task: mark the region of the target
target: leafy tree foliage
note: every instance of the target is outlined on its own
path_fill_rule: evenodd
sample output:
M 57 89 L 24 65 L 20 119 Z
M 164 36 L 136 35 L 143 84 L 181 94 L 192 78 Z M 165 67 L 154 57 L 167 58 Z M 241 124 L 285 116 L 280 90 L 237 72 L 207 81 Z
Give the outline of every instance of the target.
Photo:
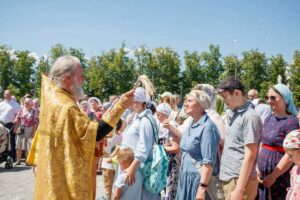
M 50 53 L 50 62 L 51 60 L 50 64 L 51 62 L 51 66 L 57 58 L 65 55 L 68 55 L 68 52 L 66 48 L 61 44 L 58 44 L 54 45 L 52 48 L 51 46 Z
M 226 77 L 231 76 L 235 76 L 240 77 L 241 75 L 241 67 L 240 62 L 237 57 L 238 56 L 231 55 L 229 56 L 225 56 L 223 59 L 223 65 L 224 71 L 222 75 L 221 73 L 220 79 L 224 79 Z
M 243 52 L 243 58 L 241 61 L 241 77 L 240 77 L 245 86 L 246 91 L 247 91 L 252 88 L 253 88 L 259 91 L 264 90 L 264 92 L 267 91 L 267 86 L 262 83 L 270 81 L 269 80 L 268 70 L 267 59 L 264 53 L 261 53 L 257 50 L 253 50 L 249 51 Z
M 219 82 L 219 78 L 222 73 L 223 73 L 224 69 L 222 65 L 221 55 L 220 51 L 220 47 L 218 45 L 216 46 L 211 44 L 210 46 L 209 44 L 209 52 L 202 52 L 201 57 L 203 62 L 204 82 L 202 83 L 207 83 L 216 86 Z
M 103 99 L 107 99 L 110 94 L 120 94 L 132 88 L 134 83 L 139 75 L 146 74 L 153 82 L 157 90 L 157 94 L 167 91 L 174 93 L 186 94 L 196 83 L 207 83 L 217 86 L 220 79 L 236 74 L 243 82 L 247 90 L 254 88 L 258 90 L 261 97 L 265 96 L 269 87 L 277 83 L 278 74 L 282 77 L 282 83 L 287 84 L 291 87 L 295 97 L 295 101 L 299 107 L 300 96 L 300 51 L 295 51 L 293 63 L 289 67 L 281 54 L 267 58 L 265 54 L 256 50 L 244 51 L 241 59 L 233 55 L 222 57 L 219 45 L 209 45 L 208 50 L 203 52 L 191 51 L 193 52 L 185 51 L 183 61 L 185 66 L 181 68 L 181 62 L 179 56 L 176 51 L 168 47 L 161 47 L 152 49 L 142 46 L 132 52 L 127 49 L 123 43 L 119 49 L 113 49 L 88 59 L 82 49 L 72 48 L 74 47 L 67 48 L 60 44 L 55 44 L 50 50 L 48 54 L 50 59 L 42 57 L 37 61 L 29 51 L 15 51 L 5 46 L 0 46 L 0 92 L 2 92 L 7 88 L 12 90 L 17 97 L 23 96 L 26 93 L 31 93 L 38 96 L 40 91 L 41 74 L 49 72 L 50 67 L 57 58 L 63 55 L 72 55 L 79 58 L 84 69 L 86 78 L 84 85 L 85 92 L 91 96 L 97 96 Z M 220 105 L 220 113 L 222 108 Z
M 298 50 L 294 52 L 293 58 L 293 62 L 290 67 L 289 73 L 290 73 L 289 85 L 293 93 L 293 95 L 295 102 L 298 108 L 299 106 L 300 108 L 300 51 Z
M 182 74 L 182 80 L 184 89 L 184 93 L 187 93 L 192 87 L 198 83 L 203 83 L 205 79 L 204 75 L 203 77 L 204 71 L 201 65 L 200 66 L 201 61 L 201 57 L 197 51 L 190 52 L 186 51 L 184 53 L 184 59 L 186 67 L 186 69 Z
M 39 60 L 39 64 L 37 66 L 35 74 L 36 79 L 35 80 L 35 87 L 34 96 L 40 96 L 41 82 L 42 73 L 43 74 L 48 74 L 50 70 L 50 66 L 48 60 L 48 59 L 43 56 Z
M 17 59 L 13 61 L 12 78 L 12 83 L 15 87 L 19 89 L 19 94 L 22 96 L 26 94 L 27 93 L 33 94 L 34 84 L 33 79 L 35 78 L 32 76 L 34 73 L 34 65 L 36 61 L 35 58 L 29 55 L 31 53 L 28 51 L 16 51 L 15 54 L 17 58 Z
M 1 94 L 3 93 L 5 89 L 7 89 L 11 82 L 12 78 L 12 70 L 13 62 L 10 55 L 9 50 L 6 46 L 0 46 L 0 88 Z
M 157 85 L 157 93 L 160 94 L 166 91 L 169 91 L 173 93 L 179 91 L 179 82 L 180 62 L 179 55 L 173 50 L 170 48 L 155 48 L 152 54 L 154 58 L 154 62 L 152 66 L 152 72 L 150 76 L 154 84 Z
M 278 83 L 278 76 L 280 75 L 282 79 L 282 81 L 281 83 L 285 84 L 287 83 L 286 76 L 286 72 L 287 64 L 282 55 L 280 54 L 279 53 L 276 57 L 274 56 L 273 55 L 270 59 L 269 76 L 270 74 L 270 85 L 274 85 Z
M 108 96 L 114 94 L 120 94 L 128 90 L 133 87 L 133 83 L 135 82 L 136 76 L 134 66 L 134 60 L 128 57 L 128 53 L 125 49 L 125 45 L 121 45 L 123 46 L 117 51 L 113 49 L 106 53 L 104 53 L 100 56 L 90 59 L 86 74 L 89 81 L 89 89 L 90 95 L 94 95 L 102 98 L 108 99 Z

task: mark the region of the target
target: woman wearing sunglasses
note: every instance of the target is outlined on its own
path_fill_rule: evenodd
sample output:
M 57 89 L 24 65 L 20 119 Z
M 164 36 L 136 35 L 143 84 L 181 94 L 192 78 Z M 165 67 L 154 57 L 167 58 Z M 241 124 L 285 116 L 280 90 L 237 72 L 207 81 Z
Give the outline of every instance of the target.
M 258 160 L 259 180 L 261 184 L 259 186 L 259 200 L 274 199 L 278 200 L 285 199 L 290 182 L 290 174 L 289 174 L 292 164 L 283 148 L 283 141 L 288 133 L 299 128 L 299 123 L 297 117 L 297 111 L 292 98 L 292 93 L 286 85 L 279 83 L 269 89 L 267 98 L 272 110 L 273 114 L 265 119 L 263 128 L 262 147 L 259 153 Z

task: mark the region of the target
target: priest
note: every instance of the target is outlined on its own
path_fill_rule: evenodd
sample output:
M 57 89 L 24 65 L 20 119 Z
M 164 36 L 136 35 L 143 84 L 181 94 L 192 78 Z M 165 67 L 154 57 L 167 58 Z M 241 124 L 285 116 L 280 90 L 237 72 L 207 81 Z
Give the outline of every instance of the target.
M 78 58 L 71 56 L 64 56 L 57 59 L 51 68 L 49 76 L 42 75 L 41 98 L 41 103 L 39 119 L 40 123 L 34 138 L 33 143 L 27 158 L 27 163 L 36 167 L 36 173 L 34 199 L 42 200 L 55 199 L 80 199 L 84 200 L 95 199 L 95 188 L 94 153 L 96 141 L 98 141 L 105 137 L 116 125 L 125 109 L 129 107 L 133 102 L 134 90 L 124 93 L 120 98 L 103 117 L 100 122 L 90 121 L 85 113 L 81 112 L 78 106 L 78 102 L 84 95 L 82 87 L 84 80 L 83 69 Z

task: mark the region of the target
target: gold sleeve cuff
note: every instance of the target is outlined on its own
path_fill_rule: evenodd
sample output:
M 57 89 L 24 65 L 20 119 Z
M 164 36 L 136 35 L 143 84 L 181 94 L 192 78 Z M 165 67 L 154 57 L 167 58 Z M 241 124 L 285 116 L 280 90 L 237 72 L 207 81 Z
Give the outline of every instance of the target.
M 108 124 L 112 127 L 114 128 L 117 124 L 118 122 L 125 110 L 120 104 L 119 102 L 118 102 L 114 104 L 111 109 L 110 109 L 106 112 L 102 118 L 102 120 Z

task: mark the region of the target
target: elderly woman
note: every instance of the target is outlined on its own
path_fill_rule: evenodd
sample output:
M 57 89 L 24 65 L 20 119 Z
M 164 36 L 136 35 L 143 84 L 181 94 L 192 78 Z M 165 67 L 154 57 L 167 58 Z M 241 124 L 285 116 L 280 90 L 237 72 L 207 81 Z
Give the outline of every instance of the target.
M 172 137 L 170 132 L 168 129 L 164 128 L 163 124 L 169 117 L 173 110 L 172 109 L 169 104 L 165 103 L 160 103 L 156 108 L 156 113 L 159 123 L 159 140 L 162 145 L 163 145 L 168 157 L 168 161 L 167 182 L 165 193 L 165 199 L 172 200 L 176 198 L 176 193 L 178 182 L 179 169 L 180 165 L 179 148 L 178 139 Z M 177 126 L 176 122 L 170 121 L 173 125 Z
M 157 127 L 157 124 L 152 124 L 152 121 L 156 122 L 152 114 L 151 110 L 147 109 L 146 103 L 148 102 L 144 88 L 138 87 L 135 91 L 134 103 L 131 108 L 135 112 L 135 116 L 131 122 L 127 127 L 123 133 L 123 138 L 121 148 L 125 147 L 129 147 L 133 149 L 135 156 L 134 160 L 126 170 L 127 175 L 124 180 L 129 181 L 129 184 L 131 184 L 135 181 L 135 174 L 138 169 L 139 171 L 140 164 L 143 162 L 151 161 L 154 141 L 154 136 L 153 127 Z M 147 200 L 151 200 L 160 199 L 158 194 L 151 193 L 146 191 L 141 184 L 140 188 L 137 188 L 132 195 L 132 199 L 141 200 L 139 199 Z M 118 177 L 121 173 L 120 168 L 118 170 Z M 151 122 L 149 119 L 151 118 Z M 117 177 L 116 175 L 115 181 Z
M 182 158 L 176 199 L 180 200 L 185 199 L 210 199 L 206 195 L 206 191 L 212 174 L 216 175 L 217 171 L 217 166 L 216 166 L 218 147 L 220 137 L 218 129 L 206 113 L 205 110 L 211 106 L 211 102 L 209 96 L 204 91 L 198 90 L 192 90 L 186 97 L 184 104 L 185 111 L 192 119 L 183 131 L 180 142 L 180 146 L 182 154 Z
M 299 124 L 297 118 L 297 111 L 293 102 L 292 93 L 286 85 L 280 83 L 270 88 L 268 92 L 268 103 L 270 104 L 273 114 L 265 119 L 263 128 L 262 147 L 258 157 L 258 167 L 260 175 L 260 180 L 262 184 L 259 187 L 259 199 L 262 200 L 271 198 L 276 200 L 285 199 L 289 185 L 290 176 L 289 174 L 292 163 L 288 158 L 288 155 L 284 153 L 283 145 L 283 141 L 286 135 L 291 131 L 299 128 Z
M 17 134 L 16 140 L 17 160 L 15 164 L 19 166 L 20 162 L 22 154 L 22 150 L 26 152 L 26 156 L 29 149 L 28 140 L 33 137 L 36 129 L 37 128 L 38 118 L 36 110 L 33 107 L 33 103 L 31 98 L 25 98 L 24 101 L 24 105 L 22 109 L 20 109 L 17 115 L 15 120 L 16 126 L 16 130 L 19 129 L 19 131 L 15 131 L 15 132 L 19 132 L 19 134 Z

